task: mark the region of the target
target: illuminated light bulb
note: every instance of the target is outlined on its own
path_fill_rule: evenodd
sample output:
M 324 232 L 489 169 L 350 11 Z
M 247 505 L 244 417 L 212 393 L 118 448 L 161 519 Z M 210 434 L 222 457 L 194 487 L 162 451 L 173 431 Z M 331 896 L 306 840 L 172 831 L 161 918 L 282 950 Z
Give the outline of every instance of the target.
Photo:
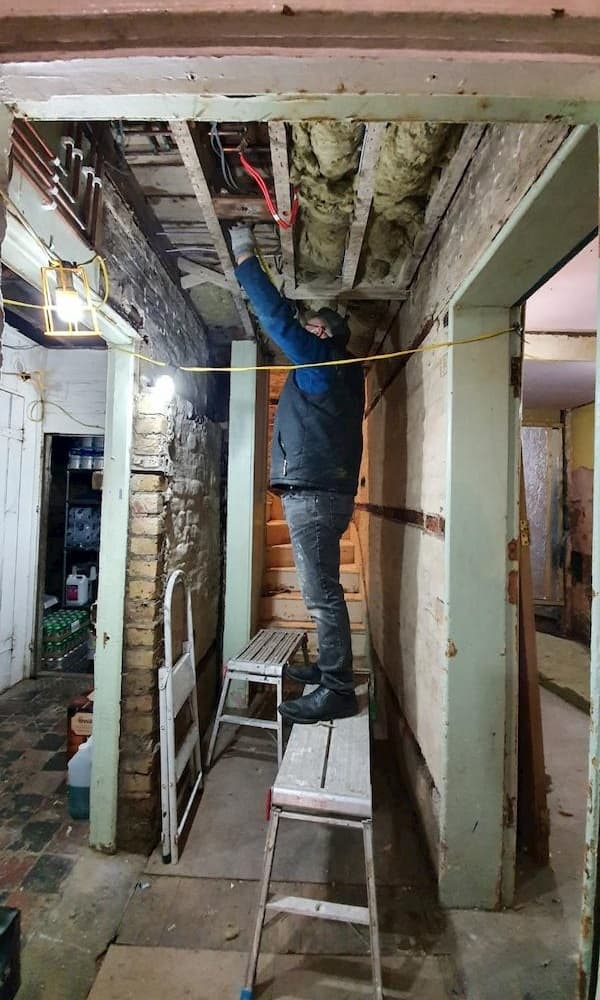
M 71 325 L 76 325 L 81 321 L 84 311 L 84 305 L 78 293 L 72 285 L 72 278 L 71 281 L 71 288 L 67 282 L 66 287 L 57 287 L 55 295 L 56 310 L 59 317 L 62 321 Z
M 83 316 L 83 304 L 77 292 L 71 289 L 57 289 L 55 298 L 56 300 L 56 310 L 59 317 L 62 321 L 71 325 L 79 324 Z
M 172 399 L 175 391 L 175 384 L 173 378 L 169 375 L 161 375 L 156 381 L 152 390 L 156 401 L 161 404 L 166 406 Z

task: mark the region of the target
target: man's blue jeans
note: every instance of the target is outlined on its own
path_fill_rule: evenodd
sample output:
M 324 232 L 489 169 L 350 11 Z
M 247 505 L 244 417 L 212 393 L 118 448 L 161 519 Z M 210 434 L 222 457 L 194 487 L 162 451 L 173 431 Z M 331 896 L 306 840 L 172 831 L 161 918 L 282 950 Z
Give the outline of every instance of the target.
M 337 493 L 298 490 L 282 494 L 283 506 L 290 533 L 295 563 L 299 579 L 300 589 L 306 606 L 316 623 L 319 649 L 319 666 L 322 676 L 322 686 L 343 693 L 353 691 L 351 632 L 348 612 L 339 578 L 340 572 L 340 540 L 350 522 L 354 505 L 353 497 Z

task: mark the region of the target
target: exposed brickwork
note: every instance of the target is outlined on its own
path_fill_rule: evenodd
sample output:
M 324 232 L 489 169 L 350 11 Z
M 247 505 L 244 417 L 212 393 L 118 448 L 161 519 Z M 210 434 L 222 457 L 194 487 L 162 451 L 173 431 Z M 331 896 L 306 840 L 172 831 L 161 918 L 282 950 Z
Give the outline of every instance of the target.
M 102 242 L 98 249 L 105 259 L 110 273 L 111 302 L 143 337 L 143 353 L 176 364 L 209 364 L 206 330 L 198 314 L 194 311 L 188 298 L 173 281 L 139 229 L 132 213 L 108 178 L 104 188 L 103 201 L 104 213 Z M 138 418 L 142 423 L 139 429 L 147 436 L 141 444 L 145 455 L 156 456 L 156 461 L 141 467 L 160 470 L 163 456 L 155 451 L 163 431 L 164 414 L 154 413 L 151 402 L 139 401 Z M 207 413 L 207 379 L 178 374 L 178 389 L 184 397 L 192 401 L 196 414 Z M 156 369 L 152 369 L 152 376 L 156 376 Z
M 221 430 L 215 425 L 195 417 L 192 404 L 177 397 L 166 411 L 159 409 L 150 391 L 143 391 L 136 398 L 130 502 L 130 528 L 126 600 L 119 798 L 119 846 L 131 850 L 150 851 L 158 841 L 160 820 L 158 686 L 158 669 L 164 660 L 163 603 L 166 581 L 173 569 L 184 569 L 192 590 L 196 662 L 200 662 L 216 637 L 220 584 L 220 466 Z M 215 679 L 208 672 L 216 667 L 214 657 L 199 674 L 199 696 L 212 707 Z M 183 604 L 177 592 L 174 607 L 174 656 L 178 655 L 184 621 Z M 201 703 L 201 718 L 207 719 L 211 708 Z

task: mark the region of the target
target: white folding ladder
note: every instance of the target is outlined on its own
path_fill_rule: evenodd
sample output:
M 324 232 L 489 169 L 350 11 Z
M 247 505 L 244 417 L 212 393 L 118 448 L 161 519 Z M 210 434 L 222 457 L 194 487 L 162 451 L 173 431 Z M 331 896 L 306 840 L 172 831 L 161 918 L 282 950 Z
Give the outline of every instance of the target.
M 160 748 L 161 754 L 162 846 L 163 862 L 177 863 L 179 858 L 179 840 L 193 805 L 202 786 L 202 772 L 191 597 L 184 573 L 176 569 L 168 579 L 164 600 L 164 625 L 165 665 L 159 669 Z M 182 653 L 173 664 L 172 612 L 173 594 L 178 583 L 184 588 L 186 607 L 187 638 L 182 645 Z M 178 803 L 177 786 L 188 765 L 192 768 L 191 789 L 183 808 L 181 820 L 178 822 Z M 177 717 L 186 704 L 190 708 L 191 722 L 177 749 L 175 738 L 175 726 Z

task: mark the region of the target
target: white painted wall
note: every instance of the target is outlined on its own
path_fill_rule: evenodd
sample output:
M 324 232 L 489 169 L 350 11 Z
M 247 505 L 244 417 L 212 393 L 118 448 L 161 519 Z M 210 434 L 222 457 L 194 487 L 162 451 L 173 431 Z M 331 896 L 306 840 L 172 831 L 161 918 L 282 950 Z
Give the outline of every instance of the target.
M 599 250 L 597 237 L 581 251 L 529 298 L 526 309 L 526 331 L 562 332 L 573 331 L 596 332 L 598 297 L 597 271 Z
M 23 398 L 26 413 L 23 441 L 17 551 L 18 570 L 16 574 L 14 640 L 10 682 L 15 683 L 31 674 L 33 669 L 33 646 L 36 611 L 35 606 L 38 568 L 43 442 L 45 433 L 81 435 L 104 433 L 107 353 L 103 351 L 79 350 L 49 350 L 34 345 L 10 325 L 6 325 L 3 334 L 3 365 L 0 371 L 0 387 Z M 32 378 L 25 380 L 18 376 L 19 372 L 31 373 Z M 44 396 L 44 407 L 40 406 L 40 386 Z
M 441 723 L 446 658 L 443 628 L 445 597 L 444 540 L 412 524 L 361 514 L 356 516 L 365 562 L 369 600 L 370 638 L 379 662 L 383 664 L 404 716 L 419 745 L 436 788 L 440 789 L 443 775 L 442 761 L 443 727 Z M 444 516 L 446 503 L 447 418 L 447 352 L 431 351 L 415 357 L 391 385 L 379 405 L 373 411 L 365 425 L 365 460 L 362 471 L 368 482 L 357 498 L 380 506 Z M 441 321 L 434 325 L 424 344 L 447 340 L 447 333 Z
M 104 433 L 106 402 L 107 352 L 95 350 L 48 350 L 46 354 L 45 383 L 44 433 L 81 435 Z

